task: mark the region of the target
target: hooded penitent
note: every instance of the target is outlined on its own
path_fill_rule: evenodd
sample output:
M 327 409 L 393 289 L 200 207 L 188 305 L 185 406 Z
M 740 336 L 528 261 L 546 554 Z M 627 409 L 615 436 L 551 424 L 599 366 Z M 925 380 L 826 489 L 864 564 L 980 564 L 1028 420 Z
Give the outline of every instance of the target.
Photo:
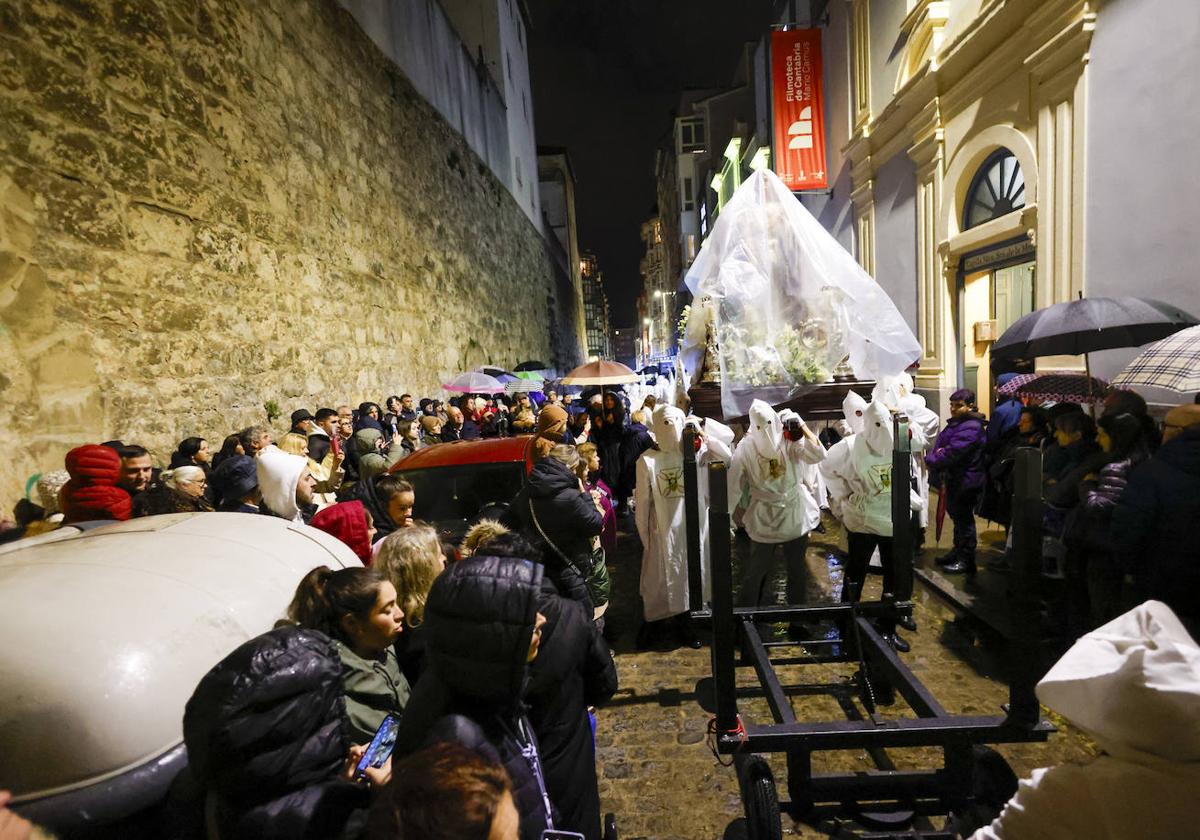
M 875 401 L 882 401 L 887 408 L 903 413 L 909 420 L 912 473 L 916 480 L 916 494 L 918 502 L 919 527 L 928 526 L 928 504 L 929 476 L 923 453 L 934 445 L 941 424 L 938 415 L 927 407 L 926 399 L 915 392 L 912 376 L 905 372 L 893 377 L 883 376 L 873 392 Z
M 683 612 L 689 608 L 688 576 L 684 510 L 683 458 L 681 448 L 682 435 L 686 419 L 682 411 L 670 405 L 660 405 L 653 411 L 652 424 L 659 448 L 643 452 L 637 463 L 635 490 L 635 519 L 643 550 L 640 587 L 646 621 L 660 620 Z M 732 431 L 712 419 L 705 421 L 705 439 L 696 455 L 699 502 L 702 511 L 708 508 L 708 485 L 707 466 L 712 460 L 731 461 Z M 708 587 L 708 518 L 702 515 L 700 519 L 701 531 L 701 569 L 706 591 Z
M 1200 648 L 1165 603 L 1150 600 L 1081 638 L 1049 671 L 1037 687 L 1038 699 L 1092 736 L 1103 753 L 1087 764 L 1068 764 L 1035 770 L 1021 785 L 996 821 L 975 833 L 973 840 L 1131 838 L 1161 840 L 1196 836 L 1197 795 L 1200 790 Z
M 849 391 L 843 401 L 842 406 L 845 421 L 853 435 L 859 433 L 863 430 L 864 419 L 867 403 L 863 397 L 854 391 Z
M 128 520 L 131 514 L 131 498 L 126 491 L 116 486 L 121 470 L 120 458 L 115 450 L 105 446 L 85 445 L 76 448 L 67 453 L 64 463 L 71 479 L 62 487 L 61 496 L 65 524 L 93 520 Z
M 313 516 L 310 525 L 334 536 L 350 547 L 365 565 L 370 565 L 372 557 L 365 510 L 363 503 L 357 499 L 329 506 L 319 511 Z
M 873 401 L 865 410 L 863 431 L 855 435 L 849 446 L 849 455 L 844 474 L 850 493 L 849 503 L 843 507 L 843 524 L 850 531 L 888 536 L 892 534 L 891 504 L 893 431 L 890 412 L 881 403 Z
M 296 500 L 296 492 L 301 476 L 307 468 L 307 459 L 301 456 L 288 454 L 272 445 L 262 450 L 256 458 L 258 482 L 264 502 L 271 512 L 283 518 L 298 521 L 302 519 Z
M 568 416 L 566 411 L 560 404 L 546 405 L 538 416 L 534 444 L 534 461 L 540 460 L 548 456 L 551 449 L 556 445 L 564 442 L 564 437 Z
M 745 506 L 744 527 L 753 541 L 764 543 L 789 542 L 809 532 L 820 520 L 819 508 L 809 488 L 804 485 L 801 464 L 817 464 L 825 457 L 824 449 L 804 438 L 798 441 L 785 440 L 783 424 L 789 418 L 801 419 L 793 412 L 778 413 L 763 400 L 754 400 L 749 411 L 750 430 L 733 454 L 730 476 L 731 506 L 736 506 L 740 498 Z

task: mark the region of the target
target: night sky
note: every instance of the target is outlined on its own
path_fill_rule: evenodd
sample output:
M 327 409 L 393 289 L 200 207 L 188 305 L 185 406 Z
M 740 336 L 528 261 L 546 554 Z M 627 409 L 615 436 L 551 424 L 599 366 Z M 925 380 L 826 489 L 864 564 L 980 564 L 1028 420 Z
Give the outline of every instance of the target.
M 684 88 L 726 88 L 730 84 L 744 41 L 759 39 L 770 24 L 770 0 L 528 0 L 533 23 L 530 60 L 538 145 L 567 147 L 577 181 L 576 204 L 580 250 L 594 252 L 604 273 L 615 326 L 634 324 L 641 281 L 638 267 L 643 251 L 639 230 L 655 203 L 654 151 L 671 130 L 672 113 Z

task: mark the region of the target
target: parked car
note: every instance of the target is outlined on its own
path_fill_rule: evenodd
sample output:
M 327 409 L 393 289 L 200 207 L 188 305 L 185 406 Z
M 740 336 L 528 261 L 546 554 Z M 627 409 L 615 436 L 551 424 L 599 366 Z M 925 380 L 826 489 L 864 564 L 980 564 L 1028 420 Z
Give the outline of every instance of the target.
M 522 487 L 532 467 L 533 436 L 524 436 L 443 443 L 420 449 L 395 464 L 389 472 L 412 483 L 415 493 L 414 518 L 434 524 L 444 541 L 457 545 L 471 525 L 483 518 L 499 518 Z
M 212 512 L 157 516 L 104 525 L 86 523 L 2 546 L 0 555 L 0 706 L 0 786 L 13 790 L 13 808 L 31 821 L 70 836 L 134 836 L 121 824 L 161 802 L 187 759 L 181 731 L 184 707 L 201 677 L 239 644 L 271 628 L 283 615 L 302 576 L 317 565 L 344 567 L 362 565 L 351 549 L 325 532 L 275 517 Z

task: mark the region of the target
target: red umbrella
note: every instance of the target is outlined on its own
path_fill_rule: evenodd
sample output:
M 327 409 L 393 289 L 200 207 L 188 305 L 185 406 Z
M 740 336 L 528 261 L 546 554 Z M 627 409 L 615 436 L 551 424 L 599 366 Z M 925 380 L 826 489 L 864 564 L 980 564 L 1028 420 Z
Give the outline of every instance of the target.
M 948 495 L 944 488 L 938 492 L 938 501 L 935 520 L 936 518 L 935 542 L 940 541 L 944 523 L 947 513 L 947 505 Z

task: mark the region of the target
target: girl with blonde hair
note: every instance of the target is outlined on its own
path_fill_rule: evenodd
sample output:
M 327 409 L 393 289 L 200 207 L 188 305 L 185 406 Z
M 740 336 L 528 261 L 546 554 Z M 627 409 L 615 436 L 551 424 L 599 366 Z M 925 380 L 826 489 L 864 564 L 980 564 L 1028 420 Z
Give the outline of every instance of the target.
M 373 566 L 391 581 L 397 591 L 397 602 L 403 611 L 406 629 L 397 642 L 395 650 L 402 670 L 410 683 L 415 683 L 425 666 L 425 641 L 422 629 L 427 598 L 434 581 L 445 567 L 445 557 L 436 531 L 428 525 L 415 524 L 410 527 L 397 529 L 380 543 Z
M 278 447 L 288 454 L 297 455 L 307 458 L 309 470 L 316 480 L 314 488 L 314 500 L 321 510 L 337 502 L 336 494 L 344 479 L 344 471 L 341 465 L 345 455 L 340 452 L 334 453 L 332 446 L 324 461 L 318 462 L 310 457 L 307 437 L 299 433 L 289 432 L 277 443 Z

